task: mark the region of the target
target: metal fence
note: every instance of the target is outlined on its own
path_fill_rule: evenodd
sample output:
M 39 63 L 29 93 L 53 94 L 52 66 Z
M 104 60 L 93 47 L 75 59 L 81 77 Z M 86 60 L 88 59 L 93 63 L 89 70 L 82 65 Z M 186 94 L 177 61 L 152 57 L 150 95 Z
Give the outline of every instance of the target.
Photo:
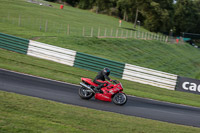
M 78 27 L 72 24 L 66 22 L 60 23 L 56 22 L 56 21 L 39 18 L 35 18 L 25 17 L 21 15 L 15 16 L 16 17 L 11 17 L 9 13 L 8 13 L 7 17 L 6 15 L 0 19 L 0 22 L 9 24 L 15 26 L 27 28 L 34 31 L 41 32 L 44 34 L 58 36 L 80 36 L 89 37 L 108 38 L 131 38 L 149 40 L 156 40 L 165 42 L 169 42 L 169 36 L 167 36 L 162 34 L 158 34 L 150 32 L 146 32 L 139 30 L 130 29 L 121 27 L 117 28 L 107 27 L 101 27 L 95 26 L 97 27 L 84 26 L 80 26 Z

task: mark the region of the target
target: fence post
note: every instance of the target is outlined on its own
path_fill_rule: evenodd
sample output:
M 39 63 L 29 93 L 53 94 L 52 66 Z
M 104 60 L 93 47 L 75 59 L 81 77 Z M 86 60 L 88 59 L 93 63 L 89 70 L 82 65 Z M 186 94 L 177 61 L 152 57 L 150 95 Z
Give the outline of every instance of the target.
M 149 33 L 147 31 L 147 40 L 149 40 Z
M 168 42 L 168 37 L 167 35 L 165 42 Z
M 137 32 L 135 30 L 134 34 L 136 40 L 137 37 Z
M 164 40 L 163 39 L 163 35 L 160 36 L 160 41 Z
M 107 32 L 107 28 L 105 28 L 104 37 L 106 37 Z
M 144 32 L 142 32 L 142 39 L 144 39 Z
M 132 38 L 132 29 L 131 31 L 130 38 Z
M 100 35 L 100 27 L 98 27 L 98 38 Z
M 138 30 L 138 37 L 140 40 L 140 32 Z
M 126 38 L 128 38 L 128 29 L 126 32 Z
M 91 37 L 93 37 L 93 26 L 91 29 Z
M 41 19 L 39 22 L 39 31 L 41 31 L 42 30 Z
M 60 29 L 60 33 L 62 33 L 63 27 L 63 25 L 61 23 Z
M 121 30 L 121 39 L 123 36 L 123 30 Z
M 19 15 L 18 25 L 20 28 L 21 24 L 21 16 Z
M 118 38 L 118 28 L 116 31 L 116 38 Z
M 111 28 L 111 38 L 113 33 L 113 28 Z
M 151 40 L 151 33 L 149 33 L 149 40 Z
M 71 34 L 70 33 L 70 25 L 68 23 L 67 35 Z
M 82 35 L 84 38 L 85 29 L 83 26 Z
M 48 21 L 46 19 L 45 28 L 45 33 L 47 31 L 48 25 Z
M 9 12 L 8 15 L 8 21 L 9 23 L 10 16 Z

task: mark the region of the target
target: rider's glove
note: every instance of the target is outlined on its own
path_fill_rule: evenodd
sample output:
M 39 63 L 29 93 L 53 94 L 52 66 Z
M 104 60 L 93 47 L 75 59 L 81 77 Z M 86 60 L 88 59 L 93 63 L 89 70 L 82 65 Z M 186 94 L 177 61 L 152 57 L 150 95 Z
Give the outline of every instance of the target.
M 116 80 L 112 80 L 112 82 L 117 83 Z
M 106 83 L 105 82 L 104 87 L 108 85 L 108 83 Z

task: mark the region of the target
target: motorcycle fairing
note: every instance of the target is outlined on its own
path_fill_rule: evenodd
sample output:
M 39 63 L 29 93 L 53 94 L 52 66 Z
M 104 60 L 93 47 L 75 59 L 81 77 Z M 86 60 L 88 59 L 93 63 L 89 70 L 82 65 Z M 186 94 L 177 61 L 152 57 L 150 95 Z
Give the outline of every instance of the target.
M 98 84 L 95 84 L 91 79 L 87 78 L 81 78 L 81 80 L 93 86 L 98 86 Z

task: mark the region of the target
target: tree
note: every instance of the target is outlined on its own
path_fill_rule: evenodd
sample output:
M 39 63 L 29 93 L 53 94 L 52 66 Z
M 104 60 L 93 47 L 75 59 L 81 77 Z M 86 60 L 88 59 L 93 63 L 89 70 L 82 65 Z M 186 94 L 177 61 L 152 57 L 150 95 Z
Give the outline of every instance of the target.
M 123 17 L 123 20 L 128 21 L 128 14 L 130 14 L 132 6 L 131 0 L 118 0 L 117 3 L 117 7 L 119 11 L 120 14 L 119 14 L 122 19 Z
M 95 2 L 95 0 L 80 0 L 78 4 L 78 7 L 82 9 L 91 9 L 93 6 Z
M 197 18 L 196 25 L 197 23 L 195 30 L 194 28 L 194 33 L 196 33 L 200 34 L 200 29 L 199 31 L 200 23 L 200 0 L 195 0 L 194 3 L 196 11 L 197 17 Z M 199 38 L 199 40 L 200 40 L 200 39 Z
M 172 18 L 171 20 L 173 13 L 173 1 L 171 0 L 161 0 L 163 1 L 155 0 L 151 0 L 153 1 L 149 1 L 149 2 L 144 9 L 143 14 L 145 17 L 144 23 L 144 27 L 151 31 L 156 32 L 165 32 L 169 30 L 172 26 Z
M 198 16 L 199 16 L 198 13 L 197 9 L 196 9 L 194 4 L 193 1 L 189 0 L 177 0 L 177 2 L 175 6 L 174 24 L 174 25 L 176 29 L 176 31 L 175 29 L 176 34 L 180 35 L 181 32 L 192 32 L 197 28 Z

